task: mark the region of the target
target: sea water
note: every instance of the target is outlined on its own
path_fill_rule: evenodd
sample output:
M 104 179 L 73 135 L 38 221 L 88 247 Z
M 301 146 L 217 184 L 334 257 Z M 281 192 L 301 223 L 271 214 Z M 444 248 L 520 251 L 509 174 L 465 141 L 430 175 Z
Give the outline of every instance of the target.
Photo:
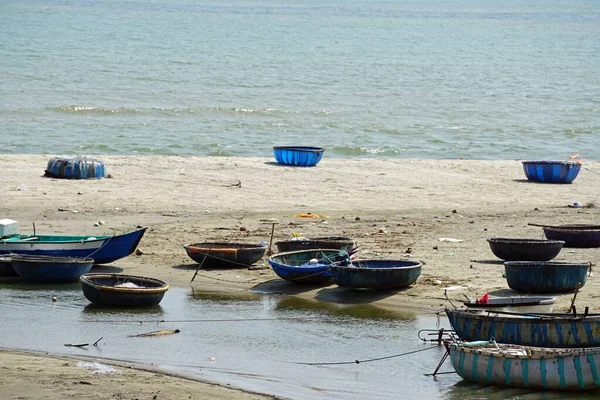
M 600 0 L 511 0 L 500 2 L 485 0 L 299 0 L 285 1 L 263 0 L 2 0 L 0 8 L 0 153 L 271 156 L 273 145 L 305 145 L 326 147 L 326 157 L 393 157 L 495 159 L 564 159 L 579 151 L 588 159 L 600 159 Z
M 114 309 L 91 305 L 85 298 L 78 283 L 58 285 L 51 284 L 37 285 L 13 281 L 0 284 L 0 306 L 3 322 L 0 326 L 0 347 L 87 357 L 93 364 L 80 364 L 86 373 L 119 373 L 119 368 L 106 365 L 113 359 L 134 362 L 242 389 L 298 400 L 330 399 L 351 400 L 413 399 L 442 400 L 484 399 L 489 400 L 520 399 L 532 400 L 595 399 L 597 394 L 543 392 L 472 384 L 465 382 L 455 374 L 443 374 L 431 377 L 445 351 L 444 347 L 421 341 L 418 337 L 431 338 L 423 329 L 434 331 L 439 327 L 450 328 L 446 317 L 400 310 L 390 311 L 371 304 L 338 304 L 310 301 L 284 295 L 241 292 L 226 294 L 204 292 L 194 288 L 170 288 L 159 306 L 139 309 Z M 179 329 L 180 333 L 150 337 L 133 337 L 148 332 Z M 454 371 L 448 359 L 439 372 Z M 323 292 L 345 290 L 337 288 L 322 288 Z M 87 345 L 76 348 L 65 344 Z

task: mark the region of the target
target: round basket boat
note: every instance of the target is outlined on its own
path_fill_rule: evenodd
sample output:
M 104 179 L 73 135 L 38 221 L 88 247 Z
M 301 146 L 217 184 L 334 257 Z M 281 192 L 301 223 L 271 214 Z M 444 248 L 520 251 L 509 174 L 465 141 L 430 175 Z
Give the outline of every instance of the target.
M 564 247 L 577 248 L 591 248 L 600 247 L 600 226 L 596 225 L 584 225 L 572 224 L 574 225 L 550 226 L 543 227 L 544 234 L 548 239 L 555 240 L 561 240 L 565 242 Z
M 357 289 L 382 290 L 389 290 L 402 288 L 410 286 L 416 282 L 421 273 L 422 263 L 416 261 L 396 260 L 368 259 L 352 261 L 351 266 L 333 265 L 331 267 L 333 281 L 339 286 L 343 287 Z
M 510 261 L 548 261 L 556 257 L 560 252 L 565 242 L 560 240 L 527 239 L 509 238 L 501 238 L 493 237 L 487 239 L 491 250 L 495 256 L 503 260 Z
M 49 162 L 45 174 L 55 178 L 78 179 L 95 179 L 107 177 L 106 169 L 103 162 L 95 159 L 82 157 L 69 158 L 54 157 Z
M 300 238 L 285 240 L 276 242 L 275 244 L 279 252 L 285 252 L 305 250 L 316 249 L 338 249 L 342 250 L 351 248 L 355 246 L 355 241 L 348 237 L 335 237 Z
M 230 267 L 247 267 L 259 261 L 265 254 L 267 249 L 266 245 L 247 243 L 211 242 L 200 242 L 202 243 L 186 244 L 184 247 L 189 257 L 196 262 L 208 267 L 217 268 Z
M 169 287 L 167 283 L 157 279 L 146 277 L 121 274 L 97 274 L 93 273 L 81 275 L 80 281 L 84 295 L 89 301 L 95 304 L 106 306 L 121 307 L 138 307 L 159 305 Z
M 508 261 L 504 263 L 507 283 L 510 288 L 517 292 L 537 294 L 571 292 L 584 286 L 586 282 L 588 270 L 591 264 L 588 262 L 549 262 L 527 261 Z
M 522 163 L 524 172 L 529 181 L 544 183 L 571 183 L 576 178 L 580 171 L 581 167 L 581 163 L 558 161 L 523 161 Z
M 344 251 L 342 255 L 340 249 L 309 249 L 280 253 L 271 257 L 268 261 L 275 273 L 281 278 L 297 284 L 301 284 L 325 282 L 329 282 L 332 278 L 330 267 L 339 258 L 349 257 Z
M 324 149 L 319 147 L 301 146 L 274 146 L 273 149 L 274 156 L 278 164 L 307 167 L 314 166 L 319 163 L 324 153 Z

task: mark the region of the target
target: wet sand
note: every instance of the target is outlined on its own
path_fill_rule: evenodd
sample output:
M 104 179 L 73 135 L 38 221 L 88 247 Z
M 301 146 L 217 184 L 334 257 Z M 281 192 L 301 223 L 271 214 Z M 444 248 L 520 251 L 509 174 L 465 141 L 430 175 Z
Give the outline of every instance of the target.
M 2 155 L 3 187 L 0 197 L 3 218 L 18 219 L 20 232 L 31 232 L 33 222 L 38 233 L 80 234 L 109 234 L 132 230 L 138 225 L 150 227 L 139 245 L 139 253 L 97 270 L 152 276 L 176 285 L 188 286 L 197 266 L 185 253 L 182 244 L 203 241 L 269 242 L 271 227 L 266 221 L 277 219 L 274 241 L 291 238 L 293 232 L 306 236 L 348 236 L 358 240 L 360 258 L 398 258 L 424 261 L 422 274 L 416 286 L 401 291 L 380 293 L 357 293 L 331 287 L 306 288 L 281 282 L 263 260 L 250 269 L 201 270 L 191 286 L 195 289 L 222 292 L 257 290 L 290 294 L 317 301 L 349 303 L 365 302 L 392 309 L 409 307 L 431 312 L 449 305 L 444 293 L 456 300 L 484 295 L 518 295 L 509 289 L 504 278 L 502 263 L 491 253 L 486 237 L 544 238 L 542 229 L 527 224 L 599 223 L 600 162 L 586 162 L 578 178 L 570 185 L 537 184 L 526 181 L 519 161 L 416 160 L 324 159 L 316 168 L 295 168 L 276 165 L 268 158 L 214 158 L 101 156 L 112 178 L 97 180 L 63 180 L 42 177 L 50 155 Z M 591 275 L 577 297 L 578 310 L 588 306 L 592 312 L 599 312 L 597 279 Z M 561 261 L 598 261 L 600 249 L 565 249 L 555 259 Z M 572 294 L 559 295 L 554 311 L 567 310 Z M 328 218 L 296 218 L 301 213 L 317 214 Z M 576 201 L 592 207 L 572 208 L 566 206 Z M 439 241 L 442 237 L 461 241 Z
M 169 375 L 157 368 L 134 366 L 126 363 L 101 361 L 93 359 L 84 359 L 80 360 L 63 356 L 53 356 L 22 352 L 0 351 L 0 399 L 40 399 L 56 400 L 68 398 L 81 399 L 119 399 L 126 400 L 141 399 L 170 400 L 193 399 L 197 400 L 214 398 L 232 400 L 268 399 L 272 397 L 250 393 L 217 385 Z

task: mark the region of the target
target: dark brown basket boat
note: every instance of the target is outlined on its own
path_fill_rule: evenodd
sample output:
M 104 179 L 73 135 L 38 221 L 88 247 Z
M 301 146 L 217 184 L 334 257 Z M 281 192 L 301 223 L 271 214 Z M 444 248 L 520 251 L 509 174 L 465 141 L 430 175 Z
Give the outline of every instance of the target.
M 201 263 L 205 267 L 219 268 L 244 267 L 250 266 L 260 260 L 265 254 L 267 249 L 266 245 L 243 243 L 211 242 L 201 242 L 203 243 L 186 244 L 184 247 L 189 257 L 197 263 Z
M 279 241 L 275 243 L 279 252 L 286 252 L 306 250 L 317 249 L 335 249 L 346 250 L 356 246 L 356 242 L 354 240 L 348 237 L 336 237 L 332 236 L 330 237 L 302 238 Z

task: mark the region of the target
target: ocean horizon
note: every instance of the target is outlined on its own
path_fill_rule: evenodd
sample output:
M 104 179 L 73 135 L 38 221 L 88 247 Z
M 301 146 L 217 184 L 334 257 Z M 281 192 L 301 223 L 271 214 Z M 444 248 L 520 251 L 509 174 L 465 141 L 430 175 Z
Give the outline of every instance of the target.
M 600 1 L 535 0 L 498 2 L 487 1 L 303 0 L 284 2 L 261 0 L 206 1 L 200 0 L 4 0 L 0 6 L 0 154 L 153 155 L 271 157 L 273 145 L 324 146 L 326 157 L 513 159 L 566 159 L 576 152 L 590 160 L 600 160 Z

